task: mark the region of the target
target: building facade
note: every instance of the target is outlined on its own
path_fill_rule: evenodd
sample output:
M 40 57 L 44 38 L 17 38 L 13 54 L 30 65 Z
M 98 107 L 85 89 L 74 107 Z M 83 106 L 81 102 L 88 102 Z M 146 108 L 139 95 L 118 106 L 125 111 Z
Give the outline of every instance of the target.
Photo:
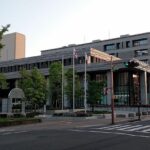
M 0 112 L 8 112 L 7 105 L 8 107 L 8 95 L 11 89 L 15 88 L 17 80 L 20 79 L 19 71 L 23 69 L 30 70 L 36 67 L 44 74 L 47 79 L 49 72 L 49 67 L 51 63 L 57 61 L 62 62 L 62 58 L 64 58 L 64 63 L 65 69 L 72 67 L 73 61 L 73 49 L 75 48 L 79 57 L 75 61 L 75 68 L 77 72 L 80 76 L 83 81 L 84 77 L 85 51 L 88 56 L 89 60 L 87 67 L 87 73 L 91 80 L 104 81 L 106 82 L 106 86 L 107 92 L 103 96 L 103 100 L 98 104 L 110 105 L 112 96 L 111 93 L 111 69 L 113 67 L 114 95 L 114 100 L 116 105 L 124 105 L 131 106 L 140 103 L 144 105 L 150 104 L 150 68 L 149 64 L 150 54 L 149 50 L 150 44 L 149 40 L 150 34 L 148 33 L 137 35 L 102 41 L 94 41 L 91 43 L 76 45 L 70 45 L 66 47 L 42 51 L 40 56 L 31 57 L 25 58 L 6 61 L 2 61 L 0 64 L 0 72 L 5 74 L 6 77 L 9 84 L 9 89 L 5 90 L 0 89 Z M 127 68 L 123 63 L 131 61 L 137 61 L 139 65 L 133 68 Z M 140 56 L 134 55 L 137 51 L 144 51 L 145 48 L 146 53 Z M 121 43 L 122 48 L 117 49 L 117 43 Z M 51 105 L 51 101 L 49 98 L 47 105 Z M 112 42 L 114 45 L 111 49 Z M 92 48 L 91 47 L 97 48 L 97 50 Z M 136 56 L 133 60 L 133 55 Z M 113 55 L 107 55 L 111 53 Z M 113 66 L 111 66 L 111 63 L 113 63 Z M 75 105 L 78 106 L 78 104 Z M 112 57 L 112 62 L 111 61 Z
M 62 46 L 64 47 L 49 50 L 45 50 L 40 53 L 43 55 L 51 53 L 55 53 L 61 51 L 68 51 L 72 49 L 72 47 L 76 47 L 74 48 L 81 50 L 87 49 L 94 48 L 115 56 L 124 59 L 126 59 L 131 58 L 129 59 L 135 58 L 146 63 L 150 64 L 150 32 L 146 33 L 145 33 L 134 35 L 123 35 L 118 38 L 111 39 L 105 40 L 95 40 L 90 43 L 81 44 L 77 45 L 75 44 L 71 44 L 67 46 Z

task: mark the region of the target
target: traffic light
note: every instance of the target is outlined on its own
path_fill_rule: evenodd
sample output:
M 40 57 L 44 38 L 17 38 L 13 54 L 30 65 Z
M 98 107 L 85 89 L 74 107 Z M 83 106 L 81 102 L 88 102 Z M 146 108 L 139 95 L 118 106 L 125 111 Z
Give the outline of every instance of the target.
M 132 60 L 131 61 L 125 62 L 124 61 L 124 66 L 127 68 L 134 68 L 140 65 L 139 64 L 139 63 Z
M 127 69 L 129 65 L 129 63 L 128 62 L 124 62 L 124 65 Z

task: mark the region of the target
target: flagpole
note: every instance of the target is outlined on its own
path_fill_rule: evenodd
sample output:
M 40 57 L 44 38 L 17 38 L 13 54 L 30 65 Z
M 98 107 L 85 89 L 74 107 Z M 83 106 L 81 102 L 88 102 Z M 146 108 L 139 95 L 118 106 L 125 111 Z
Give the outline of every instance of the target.
M 75 61 L 74 59 L 75 55 L 74 57 L 75 53 L 75 48 L 73 51 L 73 111 L 74 113 L 75 105 Z
M 114 109 L 114 89 L 113 85 L 114 87 L 113 78 L 113 58 L 111 55 L 111 71 L 110 69 L 111 73 L 111 107 L 112 113 L 111 111 L 112 119 L 112 124 L 115 124 Z
M 62 109 L 63 111 L 64 103 L 64 56 L 62 56 Z
M 86 98 L 87 92 L 86 94 L 87 88 L 86 75 L 86 67 L 87 55 L 85 51 L 85 70 L 84 77 L 85 75 L 84 80 L 84 101 L 85 113 L 87 112 L 87 96 Z

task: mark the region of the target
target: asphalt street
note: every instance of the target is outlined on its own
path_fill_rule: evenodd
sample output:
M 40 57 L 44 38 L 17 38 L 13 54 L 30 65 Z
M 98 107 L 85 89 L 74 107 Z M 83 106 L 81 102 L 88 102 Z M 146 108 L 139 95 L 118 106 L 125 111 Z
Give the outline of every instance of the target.
M 40 124 L 36 124 L 19 126 L 3 128 L 0 128 L 0 150 L 125 150 L 129 149 L 136 150 L 146 150 L 150 149 L 150 121 L 143 121 L 120 123 L 112 125 L 101 123 L 97 120 L 76 121 L 72 120 L 50 120 Z

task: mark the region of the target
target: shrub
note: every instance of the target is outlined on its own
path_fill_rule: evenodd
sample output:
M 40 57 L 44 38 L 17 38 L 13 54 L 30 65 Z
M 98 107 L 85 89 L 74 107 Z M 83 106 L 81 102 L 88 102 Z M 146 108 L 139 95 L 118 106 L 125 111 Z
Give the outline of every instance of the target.
M 17 114 L 13 114 L 14 119 L 15 118 L 19 118 L 24 117 L 21 113 L 15 113 Z
M 36 112 L 29 112 L 31 113 L 26 113 L 26 117 L 28 118 L 32 118 L 36 116 L 36 115 L 40 115 L 42 113 Z
M 0 118 L 7 118 L 7 114 L 0 114 Z
M 97 114 L 106 114 L 111 113 L 111 112 L 103 110 L 104 111 L 95 111 L 92 113 Z
M 76 112 L 76 116 L 79 117 L 87 117 L 92 116 L 92 113 L 88 112 L 86 113 L 82 111 L 78 111 L 80 112 Z
M 63 113 L 54 113 L 53 116 L 63 116 Z
M 7 126 L 17 125 L 26 124 L 33 123 L 37 123 L 41 122 L 41 119 L 33 118 L 8 118 L 10 119 L 6 118 L 8 119 L 1 119 L 0 122 L 0 127 Z

